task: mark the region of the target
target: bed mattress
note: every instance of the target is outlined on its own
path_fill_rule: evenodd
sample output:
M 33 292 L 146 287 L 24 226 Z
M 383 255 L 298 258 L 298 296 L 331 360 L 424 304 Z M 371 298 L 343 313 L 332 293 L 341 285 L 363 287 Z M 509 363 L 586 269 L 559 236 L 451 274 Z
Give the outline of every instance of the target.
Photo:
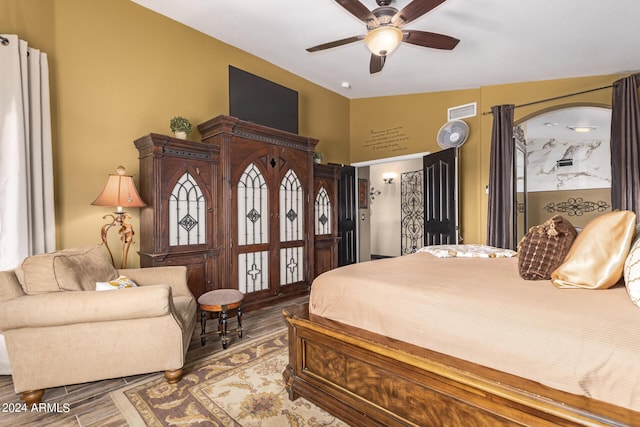
M 316 278 L 312 285 L 309 307 L 311 313 L 538 382 L 552 388 L 640 411 L 640 310 L 630 300 L 623 285 L 617 285 L 607 290 L 557 289 L 548 281 L 525 281 L 518 276 L 517 258 L 439 258 L 427 253 L 416 253 L 406 256 L 355 264 L 329 271 Z

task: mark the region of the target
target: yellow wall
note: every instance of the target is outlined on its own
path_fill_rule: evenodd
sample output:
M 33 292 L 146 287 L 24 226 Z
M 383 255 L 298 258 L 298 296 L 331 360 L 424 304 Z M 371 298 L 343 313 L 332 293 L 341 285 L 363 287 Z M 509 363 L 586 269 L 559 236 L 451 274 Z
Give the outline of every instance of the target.
M 492 86 L 465 90 L 349 100 L 244 52 L 202 34 L 126 0 L 0 0 L 0 32 L 17 34 L 33 46 L 48 52 L 50 64 L 58 247 L 97 243 L 103 215 L 110 210 L 90 205 L 116 166 L 122 164 L 136 177 L 138 169 L 137 152 L 132 143 L 134 139 L 150 132 L 169 133 L 168 122 L 173 115 L 184 115 L 197 124 L 220 114 L 228 114 L 228 96 L 227 71 L 230 64 L 298 91 L 300 99 L 300 134 L 320 139 L 319 147 L 328 162 L 349 163 L 428 151 L 437 151 L 436 133 L 446 119 L 446 108 L 476 101 L 480 112 L 490 111 L 490 106 L 509 103 L 521 104 L 610 84 L 621 76 L 601 76 Z M 461 150 L 461 209 L 462 233 L 465 243 L 483 243 L 486 237 L 487 196 L 484 189 L 488 181 L 492 115 L 480 115 L 466 120 L 470 126 L 470 137 Z M 610 105 L 610 89 L 515 110 L 515 121 L 528 118 L 536 112 L 558 106 L 579 103 Z M 130 265 L 139 263 L 133 246 Z M 137 212 L 132 212 L 134 228 L 138 228 Z M 188 139 L 200 140 L 195 130 Z
M 138 159 L 133 140 L 150 132 L 169 134 L 168 120 L 175 115 L 184 115 L 195 125 L 221 114 L 228 114 L 228 65 L 232 65 L 298 91 L 300 107 L 299 134 L 320 139 L 317 149 L 324 152 L 325 161 L 348 163 L 349 100 L 264 61 L 126 0 L 0 0 L 0 32 L 18 35 L 32 46 L 48 53 L 50 65 L 58 248 L 98 243 L 102 215 L 109 213 L 110 209 L 90 205 L 104 185 L 108 174 L 122 163 L 137 181 Z M 139 264 L 134 245 L 129 258 L 129 266 Z M 132 210 L 134 229 L 139 228 L 137 211 Z M 195 129 L 188 139 L 198 141 L 200 136 Z
M 470 126 L 470 136 L 460 151 L 461 233 L 465 243 L 485 243 L 488 198 L 485 189 L 489 179 L 489 164 L 493 115 L 482 113 L 489 112 L 494 105 L 509 104 L 519 105 L 609 85 L 622 76 L 612 75 L 488 86 L 476 89 L 386 97 L 366 98 L 351 101 L 350 144 L 351 162 L 358 162 L 428 151 L 433 152 L 441 150 L 436 141 L 437 132 L 447 119 L 447 108 L 473 102 L 478 102 L 478 116 L 464 119 Z M 540 113 L 565 106 L 580 104 L 611 106 L 611 88 L 586 94 L 515 109 L 514 122 L 522 121 Z M 378 143 L 388 135 L 390 143 Z
M 423 152 L 435 152 L 441 150 L 435 139 L 440 128 L 447 120 L 447 108 L 479 101 L 479 89 L 465 90 L 358 99 L 351 102 L 351 130 L 350 135 L 351 161 L 355 162 L 371 160 Z M 478 192 L 478 178 L 481 166 L 481 142 L 479 128 L 480 118 L 475 117 L 465 119 L 470 128 L 469 138 L 460 151 L 461 234 L 465 243 L 473 243 L 479 239 L 475 232 L 478 228 L 479 220 L 478 213 L 482 206 L 483 195 Z
M 536 191 L 527 193 L 527 221 L 529 227 L 541 224 L 550 218 L 555 215 L 562 215 L 575 227 L 579 227 L 583 228 L 592 220 L 606 212 L 611 210 L 611 192 L 610 188 L 594 188 L 592 189 L 560 190 L 552 191 Z M 557 205 L 561 203 L 566 203 L 571 199 L 577 201 L 581 199 L 583 203 L 596 204 L 603 206 L 602 210 L 596 209 L 590 212 L 586 210 L 581 210 L 579 215 L 570 210 L 565 212 L 551 211 L 545 209 L 549 203 L 553 203 Z M 585 209 L 579 205 L 579 209 Z

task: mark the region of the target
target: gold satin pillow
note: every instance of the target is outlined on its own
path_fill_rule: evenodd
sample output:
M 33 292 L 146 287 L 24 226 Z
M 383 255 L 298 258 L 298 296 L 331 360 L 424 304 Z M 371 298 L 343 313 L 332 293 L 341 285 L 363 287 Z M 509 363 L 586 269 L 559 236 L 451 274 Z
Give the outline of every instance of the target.
M 617 283 L 622 276 L 625 261 L 629 251 L 635 232 L 636 214 L 630 211 L 615 211 L 598 217 L 589 222 L 576 238 L 564 261 L 551 275 L 552 283 L 559 288 L 607 289 Z

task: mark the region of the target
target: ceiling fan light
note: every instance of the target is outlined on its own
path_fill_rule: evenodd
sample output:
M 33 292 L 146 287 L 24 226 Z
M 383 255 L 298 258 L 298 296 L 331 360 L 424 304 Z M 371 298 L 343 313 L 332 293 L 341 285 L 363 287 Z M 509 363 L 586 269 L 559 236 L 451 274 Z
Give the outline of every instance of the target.
M 598 128 L 595 126 L 566 126 L 570 129 L 576 132 L 581 133 L 586 133 L 591 132 L 596 130 Z
M 368 32 L 365 38 L 365 43 L 368 49 L 374 54 L 378 56 L 385 56 L 391 53 L 397 48 L 403 37 L 402 31 L 396 27 L 392 26 L 382 26 Z

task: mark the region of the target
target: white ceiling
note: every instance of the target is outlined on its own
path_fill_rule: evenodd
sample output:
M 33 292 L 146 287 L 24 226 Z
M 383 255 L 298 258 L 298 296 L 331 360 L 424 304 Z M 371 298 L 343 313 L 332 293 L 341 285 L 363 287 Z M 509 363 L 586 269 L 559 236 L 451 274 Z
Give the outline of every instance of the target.
M 366 33 L 365 25 L 333 0 L 132 0 L 141 5 L 254 55 L 348 98 L 357 98 L 473 88 L 490 85 L 561 78 L 633 72 L 640 69 L 640 50 L 637 45 L 640 35 L 640 0 L 536 0 L 448 0 L 425 15 L 408 24 L 403 28 L 442 33 L 462 40 L 452 52 L 424 48 L 404 43 L 389 56 L 382 72 L 370 76 L 368 69 L 370 54 L 362 41 L 320 52 L 308 53 L 305 49 L 319 44 Z M 391 5 L 400 10 L 412 0 L 394 0 Z M 375 0 L 361 0 L 370 9 L 377 7 Z M 350 89 L 340 87 L 343 80 L 352 84 Z
M 611 131 L 611 110 L 607 108 L 591 107 L 572 107 L 553 111 L 536 116 L 526 121 L 526 135 L 527 139 L 560 139 L 576 141 L 609 140 Z M 584 133 L 580 133 L 570 129 L 569 126 L 586 127 L 594 127 L 593 131 Z

